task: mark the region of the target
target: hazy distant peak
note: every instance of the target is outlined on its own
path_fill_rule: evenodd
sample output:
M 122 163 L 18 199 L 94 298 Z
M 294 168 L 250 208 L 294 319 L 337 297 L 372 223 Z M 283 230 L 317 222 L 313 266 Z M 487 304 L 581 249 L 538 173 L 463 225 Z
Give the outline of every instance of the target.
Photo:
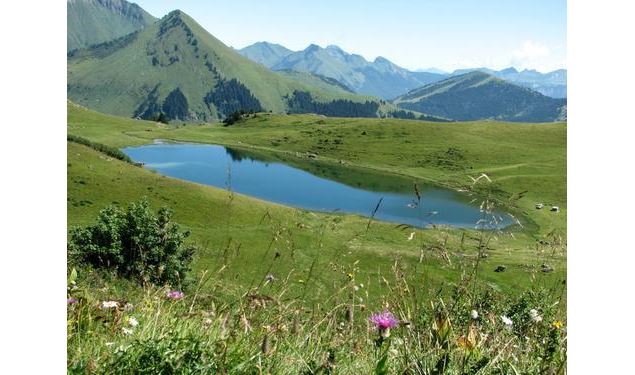
M 513 67 L 509 67 L 509 68 L 504 69 L 500 71 L 500 73 L 505 74 L 514 74 L 519 72 Z

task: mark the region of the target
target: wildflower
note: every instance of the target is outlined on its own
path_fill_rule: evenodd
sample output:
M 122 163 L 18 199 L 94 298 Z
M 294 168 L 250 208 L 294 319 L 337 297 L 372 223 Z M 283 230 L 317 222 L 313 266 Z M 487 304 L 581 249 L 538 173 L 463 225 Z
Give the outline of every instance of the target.
M 184 293 L 181 291 L 173 290 L 166 292 L 166 297 L 169 299 L 178 300 L 183 298 L 184 297 Z
M 563 324 L 561 321 L 557 320 L 552 323 L 552 327 L 556 329 L 558 329 L 562 328 Z
M 213 322 L 212 319 L 208 318 L 206 318 L 203 323 L 205 327 L 207 327 L 211 326 L 212 322 Z
M 504 324 L 509 328 L 513 325 L 513 321 L 511 319 L 504 315 L 501 315 L 501 319 Z
M 133 329 L 129 329 L 129 328 L 124 327 L 123 326 L 122 331 L 125 335 L 130 335 L 134 332 Z
M 359 291 L 360 288 L 359 287 L 355 285 L 354 288 L 353 286 L 354 291 Z
M 136 327 L 140 324 L 139 323 L 137 319 L 133 317 L 129 317 L 128 320 L 129 325 L 132 327 Z
M 478 319 L 479 315 L 477 310 L 471 310 L 470 315 L 471 319 L 476 320 Z
M 529 312 L 530 317 L 533 322 L 537 323 L 541 322 L 543 318 L 542 317 L 538 312 L 536 309 L 531 309 Z
M 386 338 L 390 336 L 390 329 L 396 327 L 400 321 L 390 312 L 386 310 L 381 313 L 376 313 L 372 315 L 368 320 L 377 327 L 382 338 Z
M 101 308 L 104 309 L 118 308 L 119 304 L 117 301 L 103 301 L 101 305 Z
M 78 301 L 77 299 L 70 297 L 72 298 L 67 298 L 67 304 L 71 305 L 77 303 Z

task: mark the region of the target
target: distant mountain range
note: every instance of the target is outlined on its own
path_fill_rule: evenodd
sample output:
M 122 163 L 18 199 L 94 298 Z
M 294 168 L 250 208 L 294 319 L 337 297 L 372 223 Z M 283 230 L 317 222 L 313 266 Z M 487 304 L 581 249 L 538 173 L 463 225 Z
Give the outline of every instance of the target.
M 446 79 L 411 91 L 395 99 L 393 103 L 403 108 L 422 112 L 437 116 L 463 121 L 486 119 L 523 122 L 548 122 L 566 120 L 566 99 L 559 99 L 548 97 L 530 89 L 510 83 L 493 75 L 478 71 L 473 71 L 463 74 L 456 75 Z
M 224 118 L 238 110 L 271 111 L 279 113 L 314 113 L 340 117 L 395 117 L 436 119 L 395 107 L 391 103 L 372 97 L 353 94 L 342 84 L 329 78 L 307 73 L 275 72 L 242 56 L 211 35 L 190 17 L 181 11 L 174 11 L 147 27 L 118 39 L 68 53 L 67 70 L 67 91 L 69 99 L 88 107 L 107 113 L 155 120 L 161 115 L 171 120 L 194 121 L 207 121 Z
M 348 53 L 333 44 L 324 48 L 313 44 L 308 46 L 305 50 L 294 52 L 282 46 L 266 42 L 259 42 L 237 51 L 243 55 L 273 70 L 292 70 L 312 73 L 335 79 L 360 94 L 371 95 L 386 99 L 391 99 L 410 90 L 445 78 L 443 75 L 425 72 L 412 72 L 398 66 L 383 57 L 378 57 L 372 62 L 365 60 L 362 56 Z
M 372 62 L 365 60 L 362 56 L 348 53 L 333 44 L 324 48 L 313 44 L 301 51 L 293 51 L 281 45 L 265 42 L 259 42 L 238 50 L 242 55 L 273 70 L 293 70 L 313 73 L 336 79 L 357 93 L 376 96 L 386 99 L 392 99 L 413 89 L 451 77 L 474 71 L 481 71 L 534 90 L 551 97 L 562 98 L 566 97 L 566 70 L 562 69 L 547 73 L 541 73 L 534 70 L 525 70 L 520 72 L 513 68 L 509 68 L 497 71 L 486 68 L 462 69 L 449 73 L 433 68 L 410 71 L 397 65 L 382 57 L 378 57 Z
M 154 23 L 157 19 L 135 4 L 130 3 L 124 0 L 67 0 L 67 51 L 109 41 L 141 29 Z
M 451 72 L 429 71 L 411 72 L 380 56 L 370 63 L 361 56 L 348 53 L 333 45 L 323 48 L 313 44 L 302 51 L 295 52 L 279 45 L 261 42 L 237 51 L 215 38 L 185 13 L 177 10 L 158 20 L 136 5 L 120 0 L 69 0 L 67 4 L 69 21 L 68 36 L 70 50 L 67 54 L 67 93 L 70 100 L 105 113 L 155 120 L 159 118 L 192 122 L 203 122 L 224 119 L 237 110 L 269 111 L 280 113 L 313 113 L 338 117 L 389 117 L 435 121 L 487 119 L 536 122 L 566 120 L 566 99 L 554 99 L 536 92 L 550 90 L 553 95 L 566 94 L 566 69 L 544 74 L 531 70 L 518 71 L 512 68 L 497 71 L 481 68 Z
M 567 69 L 561 69 L 546 73 L 541 73 L 535 70 L 526 70 L 519 71 L 512 67 L 498 71 L 493 70 L 486 68 L 480 68 L 456 70 L 451 74 L 452 76 L 459 75 L 474 71 L 479 71 L 490 74 L 510 82 L 526 87 L 530 88 L 543 94 L 544 95 L 556 98 L 566 98 L 567 94 Z

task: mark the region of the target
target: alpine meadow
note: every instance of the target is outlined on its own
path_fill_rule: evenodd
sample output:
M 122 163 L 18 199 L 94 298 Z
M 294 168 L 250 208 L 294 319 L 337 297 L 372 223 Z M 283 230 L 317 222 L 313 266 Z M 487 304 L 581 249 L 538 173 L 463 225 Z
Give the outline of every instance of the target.
M 323 26 L 324 36 L 345 35 L 323 47 L 309 28 L 298 28 L 298 22 L 312 16 L 300 9 L 284 9 L 285 23 L 274 3 L 261 36 L 250 25 L 232 24 L 228 35 L 228 4 L 183 5 L 184 9 L 163 9 L 168 5 L 150 0 L 134 4 L 121 0 L 67 0 L 67 373 L 80 374 L 567 374 L 567 88 L 565 67 L 541 72 L 512 58 L 508 66 L 430 68 L 449 48 L 410 52 L 420 69 L 410 69 L 404 54 L 382 58 L 406 43 L 395 35 L 393 46 L 383 37 L 365 44 L 343 42 L 364 33 L 351 18 L 372 19 L 374 12 L 343 5 Z M 401 27 L 419 38 L 451 38 L 446 35 L 417 34 L 416 26 L 393 24 L 384 31 L 389 36 Z M 276 34 L 282 39 L 262 41 Z

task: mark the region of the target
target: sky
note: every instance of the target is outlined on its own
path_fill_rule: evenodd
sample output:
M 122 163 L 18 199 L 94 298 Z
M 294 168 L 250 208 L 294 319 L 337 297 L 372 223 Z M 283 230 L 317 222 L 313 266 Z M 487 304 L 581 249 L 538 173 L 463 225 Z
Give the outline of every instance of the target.
M 259 41 L 278 43 L 294 51 L 303 49 L 312 43 L 325 47 L 334 43 L 348 52 L 358 54 L 370 61 L 381 55 L 402 67 L 412 70 L 435 67 L 447 71 L 463 68 L 486 67 L 498 70 L 512 66 L 518 69 L 534 69 L 544 72 L 566 67 L 566 46 L 567 17 L 566 0 L 323 0 L 319 1 L 261 0 L 132 0 L 156 17 L 161 17 L 175 9 L 180 9 L 192 17 L 209 32 L 229 46 L 239 49 Z

